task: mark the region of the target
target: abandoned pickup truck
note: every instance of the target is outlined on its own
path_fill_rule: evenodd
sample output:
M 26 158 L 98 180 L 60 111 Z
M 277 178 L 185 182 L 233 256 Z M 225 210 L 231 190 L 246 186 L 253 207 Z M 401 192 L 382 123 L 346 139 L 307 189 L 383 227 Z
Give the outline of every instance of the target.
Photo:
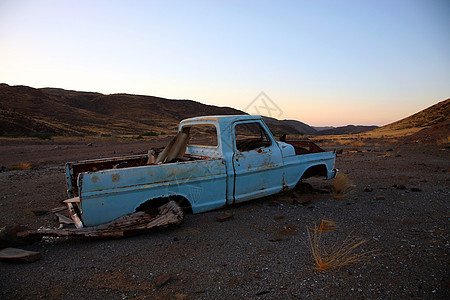
M 194 213 L 204 212 L 232 204 L 274 194 L 291 189 L 302 179 L 317 175 L 331 179 L 335 177 L 338 171 L 334 168 L 335 152 L 326 152 L 312 142 L 306 141 L 276 141 L 274 137 L 260 116 L 235 115 L 233 116 L 209 116 L 186 119 L 179 124 L 177 135 L 161 153 L 155 154 L 153 150 L 146 154 L 115 158 L 91 160 L 67 163 L 65 168 L 66 172 L 68 193 L 72 198 L 66 201 L 72 216 L 77 220 L 78 227 L 99 225 L 136 211 L 144 210 L 154 203 L 175 200 Z

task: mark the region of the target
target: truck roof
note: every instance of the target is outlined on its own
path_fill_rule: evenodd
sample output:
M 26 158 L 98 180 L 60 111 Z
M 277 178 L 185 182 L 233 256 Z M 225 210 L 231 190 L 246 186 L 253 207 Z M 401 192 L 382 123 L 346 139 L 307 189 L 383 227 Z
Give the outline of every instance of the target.
M 191 118 L 186 119 L 182 121 L 182 123 L 199 122 L 210 121 L 223 122 L 227 122 L 231 123 L 238 120 L 257 120 L 261 119 L 261 116 L 257 115 L 215 115 L 211 116 L 202 116 Z

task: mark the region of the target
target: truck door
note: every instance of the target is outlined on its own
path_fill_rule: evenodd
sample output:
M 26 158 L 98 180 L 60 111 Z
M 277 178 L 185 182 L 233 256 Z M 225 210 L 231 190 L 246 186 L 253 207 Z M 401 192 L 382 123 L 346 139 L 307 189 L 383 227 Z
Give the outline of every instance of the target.
M 276 193 L 282 190 L 283 186 L 283 171 L 284 173 L 281 151 L 273 137 L 259 121 L 238 122 L 233 126 L 234 130 L 234 146 L 233 165 L 235 174 L 234 197 L 236 202 L 240 202 Z

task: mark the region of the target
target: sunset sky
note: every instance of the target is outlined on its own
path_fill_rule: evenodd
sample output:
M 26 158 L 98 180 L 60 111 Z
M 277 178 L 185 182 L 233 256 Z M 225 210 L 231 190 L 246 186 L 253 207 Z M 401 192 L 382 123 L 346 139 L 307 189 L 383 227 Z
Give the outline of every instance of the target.
M 371 1 L 113 1 L 90 1 L 0 0 L 0 82 L 12 85 L 25 85 L 35 87 L 54 87 L 82 91 L 151 95 L 174 99 L 191 99 L 207 104 L 232 107 L 252 113 L 253 104 L 263 101 L 278 109 L 267 112 L 280 119 L 296 119 L 313 126 L 358 124 L 365 125 L 384 125 L 410 115 L 449 97 L 450 91 L 450 1 L 381 0 Z M 264 99 L 256 98 L 262 91 L 266 95 Z

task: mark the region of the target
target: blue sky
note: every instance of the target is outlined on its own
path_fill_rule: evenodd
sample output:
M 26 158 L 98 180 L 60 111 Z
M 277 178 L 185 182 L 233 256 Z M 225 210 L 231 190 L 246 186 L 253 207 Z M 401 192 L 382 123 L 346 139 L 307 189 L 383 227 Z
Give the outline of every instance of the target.
M 263 91 L 280 110 L 280 119 L 296 119 L 314 126 L 358 124 L 369 125 L 384 125 L 412 114 L 449 97 L 450 93 L 450 1 L 381 1 L 107 1 L 43 1 L 1 0 L 0 5 L 0 81 L 12 85 L 26 85 L 34 87 L 52 87 L 106 93 L 125 93 L 151 95 L 179 99 L 189 99 L 220 106 L 229 106 L 243 110 Z

